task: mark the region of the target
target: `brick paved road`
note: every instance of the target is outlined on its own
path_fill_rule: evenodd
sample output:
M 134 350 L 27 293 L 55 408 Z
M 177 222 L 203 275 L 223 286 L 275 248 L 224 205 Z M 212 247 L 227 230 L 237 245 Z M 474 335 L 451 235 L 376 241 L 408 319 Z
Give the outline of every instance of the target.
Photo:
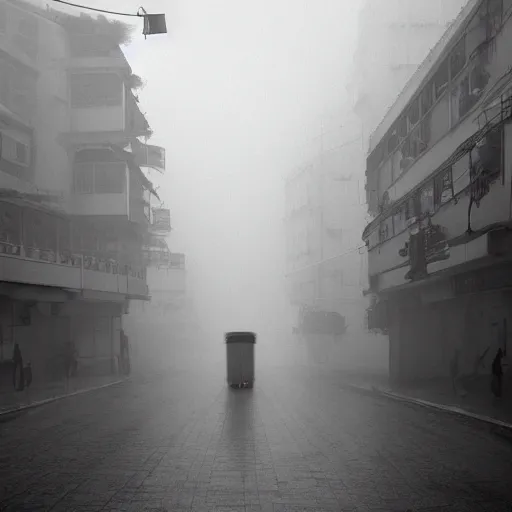
M 332 375 L 306 371 L 290 373 L 259 369 L 257 387 L 252 391 L 229 392 L 225 388 L 220 373 L 205 375 L 206 386 L 200 387 L 195 374 L 183 372 L 148 382 L 133 382 L 43 407 L 0 425 L 0 510 L 107 511 L 297 511 L 339 510 L 344 511 L 511 511 L 512 445 L 481 428 L 447 416 L 341 390 Z

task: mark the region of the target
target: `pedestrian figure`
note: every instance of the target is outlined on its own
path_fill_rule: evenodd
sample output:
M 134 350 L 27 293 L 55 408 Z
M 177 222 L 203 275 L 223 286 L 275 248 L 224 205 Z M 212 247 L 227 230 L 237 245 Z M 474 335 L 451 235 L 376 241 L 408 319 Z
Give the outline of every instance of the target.
M 14 348 L 13 357 L 14 368 L 13 369 L 13 387 L 18 391 L 22 391 L 24 388 L 24 379 L 23 360 L 20 348 L 18 343 L 16 343 Z
M 129 341 L 127 336 L 123 330 L 121 330 L 120 335 L 120 351 L 121 367 L 123 375 L 129 375 L 131 369 L 130 364 Z
M 493 361 L 492 366 L 492 377 L 491 388 L 494 395 L 499 399 L 502 395 L 502 384 L 503 370 L 502 366 L 503 352 L 501 348 L 499 348 Z

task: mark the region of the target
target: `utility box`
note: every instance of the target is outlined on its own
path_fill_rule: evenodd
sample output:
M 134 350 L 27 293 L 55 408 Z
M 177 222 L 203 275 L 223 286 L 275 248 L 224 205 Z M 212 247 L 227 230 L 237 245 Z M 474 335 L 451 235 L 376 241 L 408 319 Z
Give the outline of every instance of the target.
M 255 374 L 254 351 L 256 340 L 256 334 L 252 332 L 229 332 L 225 334 L 227 354 L 227 381 L 229 386 L 235 388 L 252 388 L 255 380 Z

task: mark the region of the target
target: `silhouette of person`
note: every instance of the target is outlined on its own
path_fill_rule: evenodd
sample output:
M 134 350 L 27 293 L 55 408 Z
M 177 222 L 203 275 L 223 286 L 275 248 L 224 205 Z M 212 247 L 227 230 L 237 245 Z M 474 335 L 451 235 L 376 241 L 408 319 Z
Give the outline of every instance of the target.
M 17 342 L 14 347 L 13 358 L 14 367 L 13 370 L 13 385 L 16 390 L 22 391 L 24 388 L 24 377 L 23 360 L 20 348 Z M 17 379 L 18 372 L 19 370 L 19 379 Z

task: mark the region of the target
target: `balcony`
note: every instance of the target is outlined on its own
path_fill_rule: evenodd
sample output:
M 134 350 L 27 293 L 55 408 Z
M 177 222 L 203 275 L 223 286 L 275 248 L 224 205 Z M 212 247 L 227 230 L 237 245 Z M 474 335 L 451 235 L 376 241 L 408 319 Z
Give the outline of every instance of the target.
M 73 167 L 74 179 L 74 192 L 69 209 L 70 214 L 81 216 L 99 216 L 125 219 L 144 227 L 148 226 L 150 213 L 149 206 L 149 196 L 152 190 L 151 185 L 137 166 L 131 164 L 125 160 L 123 154 L 118 154 L 108 147 L 98 149 L 85 149 L 76 153 Z
M 21 194 L 8 197 L 0 203 L 0 281 L 51 287 L 100 296 L 105 293 L 118 295 L 111 300 L 124 300 L 126 296 L 147 297 L 146 275 L 144 266 L 137 254 L 136 236 L 131 238 L 125 233 L 115 233 L 113 242 L 107 232 L 99 231 L 93 224 L 78 218 L 71 219 L 41 202 L 37 204 L 35 194 L 29 197 Z
M 136 270 L 128 266 L 120 266 L 115 261 L 75 254 L 64 251 L 59 254 L 53 251 L 36 249 L 6 242 L 0 242 L 0 281 L 61 288 L 84 293 L 97 292 L 120 295 L 130 298 L 147 299 L 149 294 L 146 282 L 145 270 L 141 268 Z
M 71 103 L 70 114 L 70 131 L 61 135 L 60 142 L 65 145 L 104 144 L 106 140 L 111 143 L 117 144 L 121 147 L 127 146 L 134 137 L 148 135 L 150 131 L 149 125 L 145 117 L 140 110 L 137 100 L 130 88 L 126 83 L 127 79 L 124 73 L 111 70 L 97 71 L 85 69 L 79 72 L 75 71 L 70 73 L 69 82 Z
M 415 207 L 411 197 L 411 206 L 395 209 L 394 215 L 383 217 L 381 223 L 375 222 L 364 235 L 369 251 L 369 274 L 374 283 L 371 291 L 380 292 L 407 285 L 413 282 L 462 272 L 469 267 L 495 263 L 501 258 L 510 258 L 512 253 L 508 247 L 497 256 L 490 250 L 489 238 L 500 227 L 509 226 L 511 205 L 510 194 L 511 175 L 507 171 L 501 180 L 502 166 L 484 165 L 487 170 L 496 168 L 494 179 L 485 184 L 476 181 L 471 186 L 471 173 L 468 168 L 470 155 L 465 155 L 439 180 L 438 193 L 434 196 L 435 183 L 425 182 Z M 471 207 L 471 196 L 483 191 L 478 207 Z M 499 145 L 493 145 L 492 157 L 496 155 L 499 163 L 501 155 Z M 509 148 L 507 149 L 504 170 L 508 169 Z M 407 218 L 407 211 L 416 211 L 419 215 Z M 504 139 L 509 141 L 512 134 L 508 129 Z M 476 150 L 472 150 L 473 162 L 477 162 Z M 442 193 L 441 184 L 446 185 L 446 190 Z
M 123 131 L 125 127 L 125 93 L 122 77 L 116 72 L 78 72 L 70 74 L 69 82 L 71 101 L 71 132 L 110 132 Z
M 129 217 L 129 204 L 128 195 L 130 177 L 129 179 L 128 165 L 124 162 L 77 162 L 73 165 L 74 177 L 74 193 L 70 212 L 75 215 L 88 215 Z

